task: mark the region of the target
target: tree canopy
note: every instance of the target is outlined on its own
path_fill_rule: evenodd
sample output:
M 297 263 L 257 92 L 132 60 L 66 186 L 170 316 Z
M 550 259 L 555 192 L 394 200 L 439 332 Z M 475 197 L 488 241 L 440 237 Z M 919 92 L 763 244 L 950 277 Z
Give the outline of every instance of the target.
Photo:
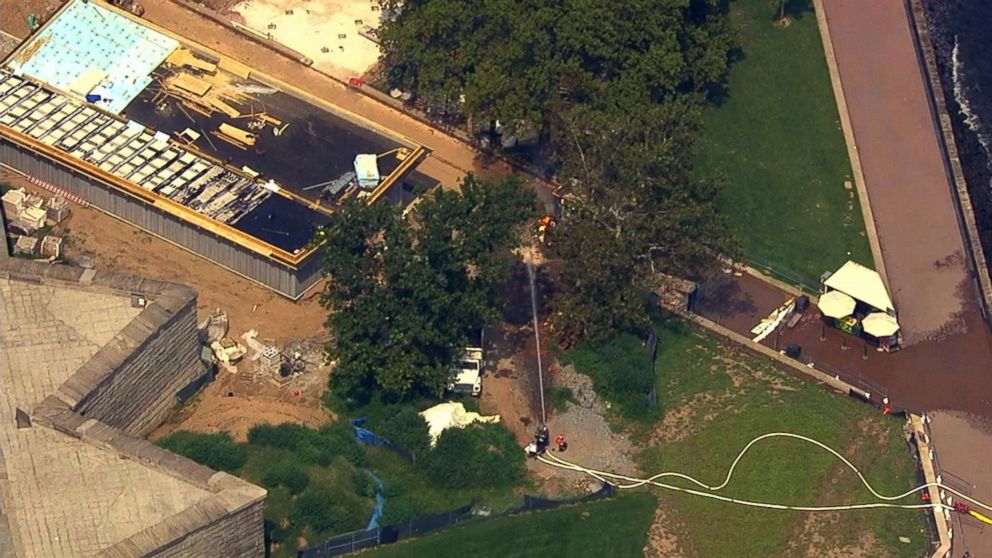
M 691 99 L 682 97 L 655 104 L 637 112 L 623 108 L 578 111 L 568 125 L 572 141 L 560 173 L 569 185 L 564 201 L 565 213 L 554 233 L 553 253 L 563 261 L 558 324 L 566 336 L 600 339 L 619 328 L 643 325 L 647 317 L 642 293 L 659 284 L 662 273 L 687 278 L 698 278 L 725 256 L 735 256 L 738 246 L 712 203 L 717 189 L 692 176 L 691 161 L 699 109 Z
M 465 113 L 481 121 L 500 120 L 510 126 L 526 124 L 548 132 L 570 106 L 586 104 L 608 106 L 623 98 L 635 98 L 639 103 L 659 101 L 674 94 L 700 91 L 723 80 L 733 37 L 725 18 L 726 0 L 622 0 L 610 2 L 591 0 L 388 0 L 381 33 L 382 47 L 393 85 L 406 88 L 435 103 L 459 109 L 463 98 Z
M 619 328 L 639 325 L 646 319 L 642 293 L 656 284 L 661 273 L 694 278 L 736 251 L 736 244 L 712 204 L 717 189 L 691 172 L 702 107 L 723 86 L 736 40 L 727 17 L 727 0 L 617 0 L 609 3 L 590 0 L 392 0 L 382 30 L 384 58 L 393 84 L 485 123 L 498 120 L 511 129 L 525 126 L 539 129 L 557 168 L 557 180 L 563 187 L 565 212 L 551 235 L 554 255 L 563 262 L 562 284 L 557 297 L 559 331 L 569 337 L 602 337 Z
M 507 276 L 509 251 L 517 246 L 520 237 L 518 226 L 533 213 L 534 197 L 515 177 L 488 184 L 468 175 L 458 192 L 438 190 L 422 199 L 405 220 L 397 207 L 382 203 L 370 205 L 354 200 L 337 213 L 333 225 L 325 231 L 325 270 L 330 279 L 321 300 L 329 312 L 327 324 L 333 336 L 326 355 L 337 363 L 331 382 L 344 391 L 381 389 L 399 395 L 417 392 L 441 395 L 451 376 L 450 366 L 466 345 L 468 332 L 495 318 L 495 287 Z

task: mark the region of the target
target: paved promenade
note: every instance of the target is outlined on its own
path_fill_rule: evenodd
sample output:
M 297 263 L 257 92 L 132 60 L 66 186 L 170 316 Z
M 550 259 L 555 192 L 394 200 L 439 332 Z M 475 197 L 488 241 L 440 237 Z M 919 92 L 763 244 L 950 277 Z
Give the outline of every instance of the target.
M 964 313 L 979 311 L 977 293 L 967 273 L 967 252 L 959 227 L 955 206 L 905 8 L 901 0 L 829 0 L 824 3 L 825 14 L 877 230 L 886 271 L 907 345 L 961 331 L 965 326 Z

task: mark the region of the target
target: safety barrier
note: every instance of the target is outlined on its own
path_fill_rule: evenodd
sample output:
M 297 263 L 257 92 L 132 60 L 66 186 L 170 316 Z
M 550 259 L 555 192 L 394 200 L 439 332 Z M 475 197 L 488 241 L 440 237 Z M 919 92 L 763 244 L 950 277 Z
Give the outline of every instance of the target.
M 498 514 L 481 515 L 473 512 L 473 505 L 468 505 L 442 513 L 427 515 L 408 521 L 381 527 L 347 533 L 333 537 L 314 547 L 298 551 L 297 558 L 327 558 L 349 554 L 357 551 L 397 542 L 447 528 L 468 521 L 483 521 L 499 517 L 504 517 L 532 511 L 553 509 L 562 506 L 588 502 L 610 497 L 615 494 L 614 486 L 605 483 L 598 491 L 587 495 L 565 500 L 554 500 L 538 496 L 524 495 L 522 504 Z

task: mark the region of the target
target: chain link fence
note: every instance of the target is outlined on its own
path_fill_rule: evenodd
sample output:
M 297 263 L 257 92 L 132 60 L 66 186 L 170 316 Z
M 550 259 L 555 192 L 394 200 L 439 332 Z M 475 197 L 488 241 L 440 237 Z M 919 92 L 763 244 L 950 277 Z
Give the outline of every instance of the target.
M 784 282 L 795 287 L 808 294 L 818 294 L 820 291 L 820 285 L 803 273 L 785 267 L 779 264 L 771 264 L 771 263 L 752 256 L 747 256 L 742 258 L 743 262 L 764 274 Z
M 581 497 L 564 500 L 555 500 L 538 496 L 524 495 L 522 504 L 500 514 L 482 515 L 475 512 L 473 505 L 468 505 L 442 513 L 425 515 L 412 520 L 362 531 L 356 531 L 335 536 L 314 547 L 297 551 L 297 558 L 328 558 L 345 555 L 362 550 L 393 543 L 448 528 L 467 521 L 481 521 L 533 511 L 551 509 L 566 505 L 582 503 L 612 497 L 616 490 L 612 485 L 604 484 L 597 492 Z

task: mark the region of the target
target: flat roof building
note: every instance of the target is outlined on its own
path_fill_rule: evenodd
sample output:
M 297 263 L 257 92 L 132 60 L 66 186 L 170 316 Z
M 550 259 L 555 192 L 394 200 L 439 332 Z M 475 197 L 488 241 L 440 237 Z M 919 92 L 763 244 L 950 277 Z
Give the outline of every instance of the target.
M 7 257 L 6 246 L 0 248 L 0 533 L 0 556 L 39 557 L 100 556 L 122 558 L 153 556 L 264 556 L 263 489 L 223 472 L 216 472 L 140 439 L 164 421 L 179 396 L 201 385 L 207 374 L 199 359 L 200 347 L 196 326 L 197 293 L 187 287 L 110 272 L 90 270 Z
M 399 202 L 409 201 L 409 191 L 430 181 L 413 170 L 428 153 L 423 146 L 322 101 L 229 58 L 98 1 L 70 0 L 40 29 L 6 58 L 0 69 L 0 163 L 25 173 L 54 191 L 66 193 L 291 298 L 298 298 L 319 279 L 321 262 L 312 239 L 314 229 L 331 221 L 336 206 L 357 195 L 372 203 L 384 198 Z M 356 176 L 355 157 L 372 154 L 380 176 L 374 185 Z

